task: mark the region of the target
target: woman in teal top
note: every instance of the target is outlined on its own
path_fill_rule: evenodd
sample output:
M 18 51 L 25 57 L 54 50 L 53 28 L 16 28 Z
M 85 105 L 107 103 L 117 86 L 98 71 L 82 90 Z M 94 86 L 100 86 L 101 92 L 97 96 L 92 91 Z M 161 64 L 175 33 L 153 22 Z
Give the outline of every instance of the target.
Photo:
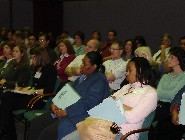
M 153 119 L 158 121 L 158 123 L 155 128 L 156 128 L 153 138 L 156 140 L 161 140 L 165 139 L 172 140 L 180 139 L 179 136 L 181 137 L 182 135 L 182 127 L 173 124 L 171 118 L 170 106 L 172 101 L 177 93 L 184 87 L 185 83 L 185 52 L 182 48 L 178 47 L 175 47 L 170 49 L 169 53 L 170 53 L 168 60 L 168 65 L 171 69 L 172 67 L 172 72 L 163 75 L 157 87 L 158 100 L 159 100 L 155 118 Z M 176 130 L 178 131 L 173 131 Z
M 168 59 L 168 66 L 172 68 L 172 72 L 168 73 L 169 74 L 164 74 L 159 83 L 157 89 L 158 97 L 159 101 L 168 102 L 170 103 L 178 92 L 185 84 L 185 51 L 179 47 L 175 47 L 170 49 L 170 55 Z

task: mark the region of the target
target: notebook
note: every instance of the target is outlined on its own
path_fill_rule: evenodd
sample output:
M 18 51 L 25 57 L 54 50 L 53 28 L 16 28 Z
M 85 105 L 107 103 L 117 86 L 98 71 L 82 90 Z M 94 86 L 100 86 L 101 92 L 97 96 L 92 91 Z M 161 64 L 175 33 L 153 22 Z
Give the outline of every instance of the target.
M 179 116 L 179 124 L 185 125 L 185 91 L 182 96 L 180 109 Z
M 64 86 L 56 95 L 52 100 L 53 103 L 59 108 L 63 109 L 63 110 L 67 107 L 75 103 L 81 98 L 79 94 L 75 91 L 71 85 L 67 83 L 67 84 L 64 85 Z
M 126 119 L 124 115 L 124 111 L 123 104 L 121 98 L 115 100 L 111 97 L 107 97 L 109 98 L 104 99 L 103 102 L 93 108 L 88 111 L 88 114 L 92 117 L 98 118 L 106 120 L 112 121 L 119 125 L 120 125 L 124 122 L 125 122 Z

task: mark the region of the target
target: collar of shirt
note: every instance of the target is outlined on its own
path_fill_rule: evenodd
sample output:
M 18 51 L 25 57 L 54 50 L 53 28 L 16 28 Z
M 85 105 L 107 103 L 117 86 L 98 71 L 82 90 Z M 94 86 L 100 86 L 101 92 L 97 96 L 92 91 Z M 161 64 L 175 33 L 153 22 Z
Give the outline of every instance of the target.
M 62 54 L 60 57 L 60 59 L 63 59 L 65 57 L 69 57 L 69 55 L 67 54 Z

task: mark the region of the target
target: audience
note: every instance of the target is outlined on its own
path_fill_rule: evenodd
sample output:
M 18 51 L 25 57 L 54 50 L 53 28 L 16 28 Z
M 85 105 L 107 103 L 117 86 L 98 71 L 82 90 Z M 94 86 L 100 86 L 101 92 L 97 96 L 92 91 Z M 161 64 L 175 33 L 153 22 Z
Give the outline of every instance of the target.
M 130 83 L 124 86 L 119 90 L 111 96 L 115 99 L 117 99 L 121 98 L 125 112 L 124 112 L 126 120 L 124 123 L 119 126 L 119 129 L 121 133 L 121 134 L 116 137 L 117 140 L 123 135 L 129 132 L 130 131 L 135 130 L 141 128 L 143 123 L 145 119 L 150 113 L 156 109 L 157 103 L 157 97 L 156 90 L 152 87 L 155 82 L 155 79 L 150 66 L 149 62 L 144 58 L 140 57 L 135 57 L 128 62 L 127 67 L 127 74 L 126 79 Z M 61 140 L 77 140 L 79 136 L 79 135 L 76 131 L 71 134 L 66 136 Z M 127 140 L 137 140 L 140 134 L 136 133 L 129 136 Z M 102 131 L 97 134 L 94 134 L 94 136 L 98 135 L 99 137 L 103 139 L 106 134 Z M 89 139 L 94 138 L 95 140 L 95 137 L 93 137 L 93 131 L 90 135 Z M 83 132 L 79 134 L 81 136 Z M 87 125 L 87 129 L 88 131 L 88 127 Z M 112 133 L 111 130 L 110 133 Z
M 30 74 L 29 61 L 27 55 L 26 48 L 23 46 L 16 46 L 15 48 L 14 46 L 12 57 L 13 55 L 13 60 L 11 60 L 8 64 L 7 68 L 3 69 L 1 72 L 0 85 L 2 86 L 3 90 L 1 90 L 1 95 L 0 114 L 0 134 L 2 135 L 6 133 L 6 139 L 8 140 L 12 140 L 12 139 L 16 140 L 17 139 L 16 134 L 14 123 L 14 120 L 12 112 L 17 106 L 22 105 L 22 101 L 18 94 L 15 94 L 11 92 L 11 90 L 16 88 L 17 87 L 23 87 L 28 86 L 30 80 L 31 72 Z
M 84 59 L 85 54 L 77 56 L 67 67 L 66 66 L 65 73 L 69 76 L 68 80 L 70 81 L 74 81 L 79 77 L 81 73 L 80 72 L 80 66 L 82 63 L 83 57 Z M 95 39 L 92 39 L 87 42 L 86 51 L 85 49 L 86 53 L 93 51 L 98 51 L 99 53 L 100 47 L 100 43 L 99 41 Z
M 109 88 L 108 83 L 104 75 L 100 72 L 99 73 L 99 69 L 102 69 L 102 59 L 101 55 L 97 52 L 91 51 L 93 52 L 88 52 L 85 56 L 83 60 L 83 64 L 81 66 L 81 73 L 82 75 L 76 80 L 72 83 L 72 87 L 76 90 L 81 97 L 77 102 L 71 105 L 64 110 L 63 110 L 59 108 L 53 104 L 51 106 L 51 111 L 58 117 L 53 119 L 51 116 L 51 112 L 49 112 L 38 117 L 33 120 L 32 120 L 30 128 L 28 140 L 36 140 L 55 139 L 60 140 L 65 136 L 70 133 L 76 130 L 76 124 L 84 119 L 89 116 L 87 112 L 90 109 L 102 102 L 102 100 L 109 96 Z M 57 130 L 58 132 L 58 138 L 57 135 Z
M 24 46 L 20 46 L 12 47 L 14 46 L 8 45 L 10 46 L 5 45 L 4 48 L 5 57 L 8 59 L 1 63 L 3 65 L 1 69 L 0 80 L 0 85 L 5 89 L 13 89 L 17 86 L 26 86 L 28 83 L 30 79 L 30 73 L 29 62 L 26 51 L 26 47 Z M 11 52 L 12 50 L 8 50 L 11 49 L 13 47 L 13 52 Z M 12 55 L 10 54 L 12 53 Z M 11 56 L 8 56 L 9 55 Z
M 25 109 L 30 100 L 36 95 L 34 94 L 43 94 L 52 93 L 54 90 L 57 74 L 55 69 L 54 66 L 49 63 L 49 57 L 44 47 L 39 47 L 34 49 L 31 53 L 32 57 L 32 62 L 34 66 L 35 70 L 32 79 L 32 85 L 28 87 L 28 84 L 23 83 L 23 84 L 19 83 L 19 80 L 16 84 L 15 90 L 26 93 L 24 94 L 14 93 L 11 91 L 6 92 L 6 94 L 3 94 L 0 106 L 0 125 L 2 129 L 6 134 L 6 139 L 8 140 L 12 140 L 12 139 L 16 140 L 16 133 L 14 124 L 14 120 L 12 112 L 18 109 Z M 21 80 L 25 79 L 27 83 L 29 80 L 28 78 L 26 79 L 26 75 L 31 75 L 24 65 L 24 70 L 18 72 L 22 75 Z M 43 108 L 45 103 L 44 102 L 40 102 L 34 107 L 37 108 Z M 17 56 L 13 54 L 14 58 Z M 24 55 L 26 55 L 26 52 L 24 52 Z M 13 50 L 16 51 L 17 54 L 17 50 Z
M 71 106 L 64 111 L 52 104 L 52 110 L 58 118 L 50 119 L 50 113 L 45 114 L 33 120 L 29 135 L 29 139 L 57 139 L 57 130 L 58 132 L 58 139 L 65 138 L 79 139 L 75 125 L 89 116 L 86 111 L 103 101 L 102 100 L 108 96 L 110 91 L 117 98 L 121 96 L 124 101 L 127 123 L 120 125 L 122 134 L 134 129 L 130 127 L 135 127 L 140 128 L 145 118 L 155 107 L 156 95 L 154 89 L 150 86 L 157 87 L 158 104 L 157 111 L 155 118 L 158 122 L 156 126 L 150 133 L 151 139 L 159 140 L 164 139 L 180 139 L 185 129 L 183 125 L 179 125 L 179 107 L 181 103 L 181 99 L 185 88 L 185 80 L 184 76 L 185 64 L 185 35 L 179 39 L 179 47 L 171 48 L 172 38 L 167 32 L 162 36 L 159 51 L 152 56 L 151 50 L 147 45 L 144 37 L 140 35 L 135 36 L 134 40 L 130 39 L 125 41 L 124 50 L 122 47 L 121 42 L 117 41 L 117 32 L 114 30 L 109 30 L 106 41 L 101 44 L 101 34 L 97 31 L 91 32 L 91 39 L 87 42 L 87 46 L 84 45 L 85 39 L 84 32 L 78 31 L 74 34 L 74 39 L 70 37 L 67 31 L 63 31 L 56 41 L 52 36 L 52 32 L 49 33 L 57 47 L 55 48 L 56 54 L 50 44 L 51 41 L 47 33 L 40 32 L 37 43 L 37 36 L 31 34 L 29 29 L 23 27 L 21 31 L 8 30 L 4 27 L 0 29 L 0 90 L 0 136 L 6 134 L 6 139 L 17 140 L 12 111 L 19 109 L 24 109 L 29 101 L 37 94 L 43 94 L 52 93 L 54 89 L 57 75 L 61 78 L 63 86 L 70 81 L 76 91 L 82 96 L 82 101 Z M 139 89 L 143 93 L 142 100 L 147 100 L 145 104 L 141 107 L 141 103 L 138 99 L 140 95 L 132 104 L 128 103 L 130 99 L 129 94 L 135 98 L 135 94 Z M 103 66 L 99 66 L 101 62 L 95 62 L 99 59 L 92 56 L 97 56 L 100 51 L 103 58 Z M 79 80 L 85 75 L 87 76 L 83 82 L 87 87 L 81 84 L 78 85 Z M 97 66 L 102 68 L 100 70 L 105 71 L 105 77 L 97 71 Z M 9 90 L 16 90 L 32 95 L 22 95 Z M 143 57 L 148 60 L 150 67 L 146 64 L 145 60 L 138 60 L 144 58 L 132 58 L 135 57 Z M 42 108 L 46 103 L 40 102 L 35 108 Z M 129 136 L 128 140 L 133 138 L 138 140 L 138 134 Z M 147 106 L 143 113 L 138 115 L 137 112 L 142 110 L 145 105 Z M 30 69 L 28 58 L 30 59 L 34 69 Z M 46 123 L 36 129 L 38 122 Z M 136 78 L 135 82 L 128 80 L 132 76 Z M 138 116 L 136 120 L 131 116 L 135 113 Z M 143 74 L 145 70 L 149 72 L 151 68 L 151 74 Z M 127 65 L 127 79 L 125 77 L 126 63 Z M 101 91 L 96 91 L 96 87 L 101 87 Z M 79 105 L 83 105 L 82 109 L 76 109 Z M 145 88 L 149 89 L 149 93 L 144 92 Z M 31 74 L 31 70 L 33 70 L 32 80 L 30 80 Z M 154 73 L 156 81 L 152 82 Z M 134 70 L 136 75 L 130 75 Z M 73 131 L 72 135 L 65 136 Z M 138 71 L 145 67 L 144 71 Z M 147 80 L 149 76 L 153 77 L 149 80 Z M 136 103 L 139 105 L 132 106 Z M 136 121 L 135 126 L 132 124 Z

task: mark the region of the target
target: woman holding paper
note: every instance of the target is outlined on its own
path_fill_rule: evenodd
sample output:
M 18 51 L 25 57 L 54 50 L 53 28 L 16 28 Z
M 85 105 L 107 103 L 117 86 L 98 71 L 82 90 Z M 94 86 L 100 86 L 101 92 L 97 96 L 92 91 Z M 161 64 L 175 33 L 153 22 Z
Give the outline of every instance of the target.
M 52 93 L 54 89 L 57 76 L 57 74 L 55 68 L 50 62 L 49 57 L 44 47 L 38 47 L 33 49 L 31 53 L 32 57 L 32 62 L 34 66 L 34 73 L 32 79 L 32 85 L 29 87 L 24 87 L 21 85 L 19 85 L 17 82 L 17 86 L 20 86 L 15 88 L 18 92 L 20 91 L 26 94 L 20 94 L 12 92 L 8 92 L 4 93 L 1 101 L 0 108 L 0 131 L 7 134 L 6 135 L 7 140 L 16 140 L 17 136 L 16 137 L 16 132 L 14 124 L 14 118 L 12 112 L 18 109 L 25 109 L 30 100 L 35 96 L 34 93 L 37 94 L 41 94 Z M 15 49 L 13 54 L 14 58 L 18 58 L 19 55 L 24 55 L 20 53 L 18 49 L 20 47 L 14 47 L 17 49 Z M 44 102 L 40 102 L 42 103 L 37 104 L 36 108 L 42 108 L 45 104 Z M 27 77 L 23 74 L 23 78 Z M 28 53 L 25 50 L 26 54 Z M 32 95 L 27 95 L 27 94 L 31 94 Z M 29 70 L 25 71 L 28 72 L 28 71 Z
M 127 73 L 126 77 L 129 84 L 126 85 L 116 92 L 112 97 L 116 99 L 121 99 L 123 103 L 124 111 L 125 109 L 124 114 L 126 119 L 120 126 L 120 130 L 122 134 L 125 134 L 130 131 L 133 130 L 141 128 L 144 121 L 147 116 L 156 108 L 157 104 L 157 97 L 156 90 L 152 86 L 156 83 L 155 82 L 151 67 L 149 63 L 145 58 L 139 57 L 135 57 L 128 62 L 127 67 Z M 80 133 L 74 132 L 72 134 L 65 137 L 64 140 L 74 140 L 79 138 L 79 135 L 82 140 L 84 135 L 84 133 L 89 133 L 87 135 L 91 136 L 91 140 L 97 139 L 96 134 L 93 134 L 93 132 L 88 132 L 88 128 L 87 127 L 87 131 L 81 132 Z M 104 131 L 100 131 L 97 136 L 101 135 L 101 139 L 107 139 L 106 135 L 107 135 Z M 128 140 L 132 139 L 137 140 L 139 136 L 139 134 L 133 134 L 128 137 Z M 77 131 L 81 131 L 77 127 Z M 109 140 L 113 140 L 111 139 L 109 138 Z M 108 132 L 111 133 L 113 132 Z
M 109 90 L 109 85 L 104 75 L 100 70 L 104 72 L 102 64 L 102 55 L 97 52 L 91 51 L 93 52 L 88 52 L 85 56 L 83 60 L 83 64 L 81 66 L 81 73 L 82 75 L 76 80 L 72 83 L 72 86 L 76 92 L 80 95 L 81 98 L 75 103 L 69 106 L 64 109 L 62 109 L 58 107 L 53 103 L 51 106 L 51 111 L 40 116 L 32 120 L 31 125 L 29 131 L 29 135 L 28 139 L 31 140 L 38 140 L 55 139 L 60 140 L 65 136 L 70 133 L 76 130 L 76 124 L 84 119 L 89 116 L 87 112 L 89 110 L 103 101 L 103 99 L 107 98 L 109 96 L 110 88 Z M 55 119 L 51 117 L 51 112 L 54 114 Z M 56 93 L 60 95 L 60 92 Z M 58 132 L 58 138 L 57 135 L 57 130 Z

